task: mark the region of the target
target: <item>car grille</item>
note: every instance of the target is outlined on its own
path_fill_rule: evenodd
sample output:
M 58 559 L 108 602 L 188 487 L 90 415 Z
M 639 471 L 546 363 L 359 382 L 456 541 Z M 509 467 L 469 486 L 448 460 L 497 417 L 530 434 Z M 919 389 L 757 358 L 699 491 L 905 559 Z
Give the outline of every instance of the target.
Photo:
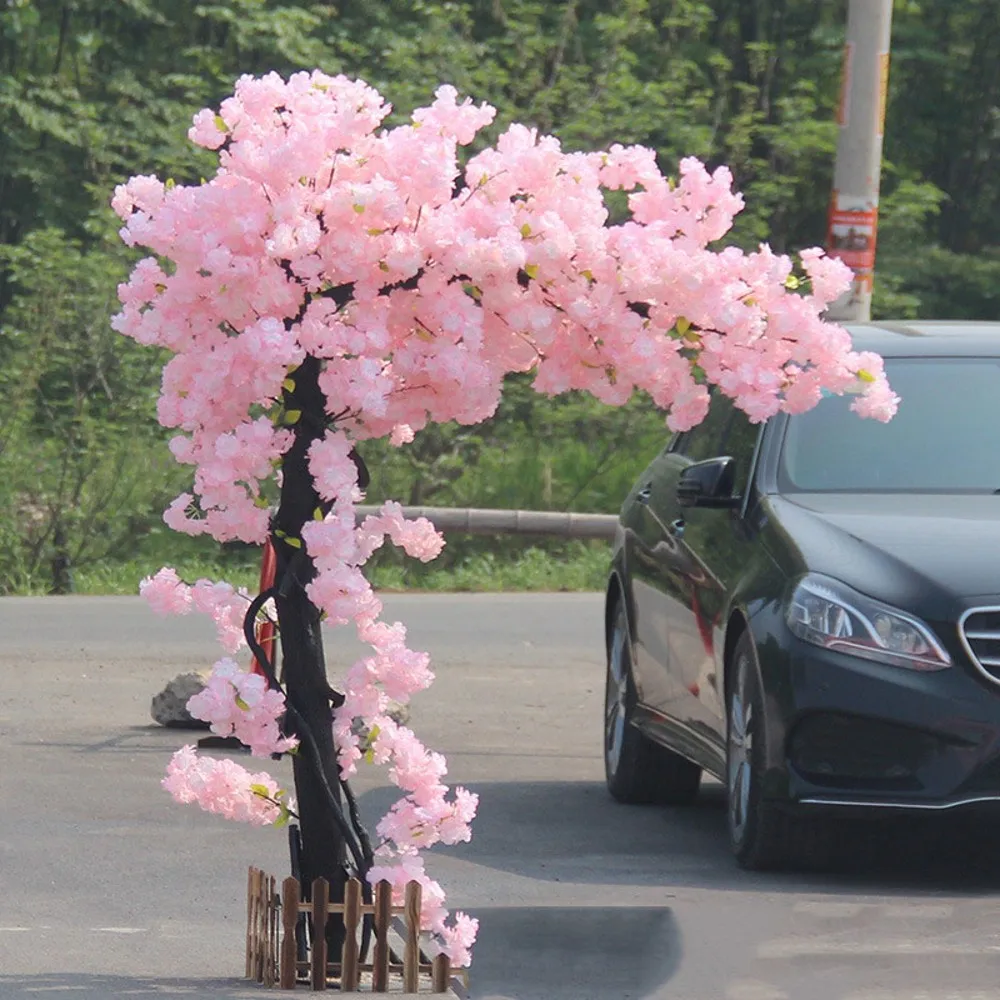
M 1000 608 L 996 607 L 970 609 L 964 614 L 960 623 L 960 636 L 964 646 L 975 666 L 991 681 L 1000 684 Z

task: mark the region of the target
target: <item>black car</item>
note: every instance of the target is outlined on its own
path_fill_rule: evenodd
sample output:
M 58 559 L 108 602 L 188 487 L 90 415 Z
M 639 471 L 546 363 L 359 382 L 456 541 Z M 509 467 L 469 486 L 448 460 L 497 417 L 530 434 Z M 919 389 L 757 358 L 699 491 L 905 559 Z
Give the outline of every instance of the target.
M 621 510 L 606 604 L 608 667 L 605 712 L 605 764 L 609 790 L 619 801 L 685 803 L 695 799 L 703 770 L 726 783 L 731 846 L 740 863 L 751 868 L 779 867 L 829 830 L 830 812 L 940 810 L 1000 801 L 1000 324 L 911 322 L 851 327 L 856 348 L 883 354 L 890 381 L 902 400 L 897 416 L 885 425 L 850 412 L 851 396 L 826 398 L 809 413 L 752 424 L 724 395 L 715 392 L 704 423 L 673 438 L 642 474 Z

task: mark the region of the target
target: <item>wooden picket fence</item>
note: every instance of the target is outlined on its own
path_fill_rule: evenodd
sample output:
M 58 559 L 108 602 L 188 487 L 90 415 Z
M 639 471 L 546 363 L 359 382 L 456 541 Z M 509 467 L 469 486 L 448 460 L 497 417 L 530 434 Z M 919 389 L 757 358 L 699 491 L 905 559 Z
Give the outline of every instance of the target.
M 347 881 L 344 903 L 330 903 L 328 881 L 320 877 L 313 882 L 310 902 L 302 899 L 298 880 L 291 876 L 282 882 L 279 894 L 275 878 L 252 866 L 248 874 L 246 952 L 246 977 L 266 986 L 293 990 L 298 984 L 308 984 L 313 991 L 337 988 L 343 993 L 380 993 L 395 992 L 440 994 L 462 985 L 467 970 L 453 970 L 446 955 L 427 958 L 420 946 L 421 885 L 412 881 L 406 886 L 404 906 L 393 906 L 391 884 L 383 880 L 375 886 L 373 904 L 363 903 L 361 882 L 354 878 Z M 338 962 L 327 955 L 326 923 L 332 914 L 343 920 L 345 931 L 343 950 Z M 361 962 L 359 943 L 361 927 L 365 916 L 373 917 L 372 961 Z M 311 918 L 311 949 L 304 948 L 303 914 Z

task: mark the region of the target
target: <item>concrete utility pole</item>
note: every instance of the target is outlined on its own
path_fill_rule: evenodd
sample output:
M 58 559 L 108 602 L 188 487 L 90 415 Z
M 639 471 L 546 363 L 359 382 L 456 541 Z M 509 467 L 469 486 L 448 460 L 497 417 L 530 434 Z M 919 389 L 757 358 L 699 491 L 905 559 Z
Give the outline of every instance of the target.
M 829 319 L 841 322 L 865 322 L 869 320 L 874 271 L 881 164 L 889 67 L 892 8 L 892 0 L 849 0 L 840 106 L 838 112 L 839 133 L 827 235 L 827 253 L 841 259 L 855 272 L 852 289 L 829 308 Z

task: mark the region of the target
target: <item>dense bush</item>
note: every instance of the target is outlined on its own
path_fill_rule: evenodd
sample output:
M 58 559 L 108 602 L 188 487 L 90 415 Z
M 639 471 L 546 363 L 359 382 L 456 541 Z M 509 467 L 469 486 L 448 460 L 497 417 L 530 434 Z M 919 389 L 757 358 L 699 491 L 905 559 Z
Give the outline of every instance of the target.
M 314 67 L 361 76 L 397 100 L 399 120 L 443 79 L 500 108 L 496 129 L 514 118 L 556 133 L 570 148 L 590 148 L 616 140 L 650 144 L 668 169 L 684 153 L 731 165 L 750 206 L 734 234 L 745 246 L 766 238 L 779 251 L 822 241 L 836 135 L 834 124 L 846 4 L 791 0 L 351 0 L 330 4 L 232 0 L 203 4 L 182 0 L 10 0 L 0 8 L 0 575 L 0 593 L 66 587 L 73 572 L 89 587 L 122 586 L 122 577 L 172 560 L 203 568 L 254 563 L 254 553 L 201 545 L 181 550 L 157 530 L 163 505 L 181 486 L 154 418 L 157 359 L 109 330 L 117 283 L 129 270 L 106 202 L 114 184 L 143 171 L 195 182 L 207 167 L 184 133 L 191 113 L 227 94 L 239 73 Z M 991 0 L 897 0 L 875 309 L 881 315 L 999 319 L 1000 250 L 992 245 L 1000 211 L 1000 178 L 990 166 L 997 152 L 1000 74 L 991 49 L 1000 32 L 1000 7 Z M 515 383 L 494 419 L 476 428 L 434 427 L 400 452 L 369 451 L 373 500 L 392 495 L 410 503 L 614 511 L 635 475 L 666 438 L 661 420 L 642 399 L 617 412 L 573 396 L 550 402 Z M 530 568 L 538 543 L 452 538 L 441 566 L 467 578 L 503 577 L 505 563 Z M 439 585 L 417 571 L 387 563 L 375 568 L 387 583 Z M 551 554 L 593 566 L 593 547 L 552 545 Z

